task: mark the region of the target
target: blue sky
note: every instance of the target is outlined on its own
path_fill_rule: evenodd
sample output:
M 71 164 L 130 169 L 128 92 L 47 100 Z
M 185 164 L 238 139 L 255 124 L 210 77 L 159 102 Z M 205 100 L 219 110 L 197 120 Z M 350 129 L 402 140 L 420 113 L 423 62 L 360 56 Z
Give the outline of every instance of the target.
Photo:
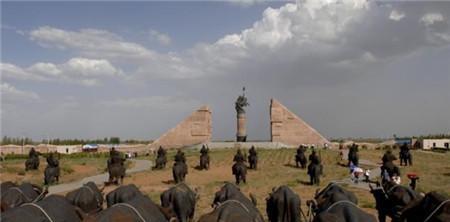
M 2 135 L 25 136 L 41 139 L 47 136 L 66 138 L 100 138 L 114 136 L 125 138 L 153 139 L 169 129 L 202 104 L 208 104 L 213 111 L 213 139 L 233 139 L 235 132 L 235 116 L 233 104 L 242 87 L 247 86 L 250 105 L 247 112 L 249 139 L 270 139 L 268 109 L 270 98 L 276 98 L 308 122 L 326 137 L 387 137 L 393 135 L 412 135 L 450 132 L 450 120 L 449 66 L 450 46 L 450 2 L 426 2 L 378 3 L 359 0 L 322 1 L 305 0 L 296 2 L 263 2 L 259 1 L 207 2 L 2 2 L 1 41 Z
M 28 31 L 40 26 L 47 26 L 58 27 L 73 30 L 89 28 L 103 29 L 126 37 L 130 41 L 137 42 L 160 52 L 177 51 L 184 50 L 202 42 L 213 42 L 229 33 L 233 33 L 249 27 L 260 18 L 263 10 L 269 6 L 276 7 L 282 3 L 271 2 L 255 5 L 251 7 L 242 7 L 226 2 L 135 2 L 131 3 L 125 2 L 2 2 L 2 26 L 13 27 L 19 30 Z M 18 36 L 15 30 L 2 30 L 3 46 L 3 61 L 14 61 L 24 65 L 39 61 L 39 55 L 52 60 L 58 59 L 62 61 L 70 56 L 66 53 L 52 50 L 46 50 L 34 44 L 25 36 Z M 149 40 L 149 31 L 153 29 L 170 36 L 173 43 L 169 46 L 164 46 L 155 41 Z M 28 51 L 27 55 L 17 51 Z

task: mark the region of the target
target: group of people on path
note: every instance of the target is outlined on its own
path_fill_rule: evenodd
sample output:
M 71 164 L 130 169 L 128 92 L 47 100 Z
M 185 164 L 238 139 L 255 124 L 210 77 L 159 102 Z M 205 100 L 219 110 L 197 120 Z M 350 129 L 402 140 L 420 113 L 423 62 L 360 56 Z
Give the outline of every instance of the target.
M 394 162 L 397 158 L 392 152 L 392 150 L 388 149 L 385 153 L 382 158 L 381 174 L 382 182 L 384 183 L 389 182 L 393 182 L 397 184 L 401 184 L 401 180 L 400 167 L 396 166 Z M 412 155 L 409 148 L 408 144 L 404 143 L 400 148 L 399 158 L 400 160 L 400 166 L 405 165 L 405 166 L 412 165 Z
M 59 166 L 59 161 L 55 154 L 56 153 L 51 152 L 47 155 L 46 159 L 47 165 L 44 171 L 44 184 L 47 185 L 57 182 L 59 182 L 60 171 Z M 31 170 L 36 170 L 39 168 L 40 162 L 39 155 L 41 155 L 41 153 L 37 151 L 36 151 L 34 147 L 32 147 L 29 152 L 28 154 L 28 158 L 25 162 L 25 169 L 26 171 Z
M 233 158 L 232 173 L 236 178 L 236 182 L 238 185 L 241 181 L 245 183 L 246 179 L 247 168 L 257 170 L 258 166 L 258 153 L 255 147 L 253 145 L 248 152 L 249 155 L 244 154 L 241 149 L 238 148 Z M 310 177 L 310 183 L 317 186 L 320 182 L 320 177 L 323 173 L 323 167 L 320 157 L 314 148 L 307 159 L 305 155 L 307 147 L 302 145 L 297 149 L 296 158 L 297 166 L 302 166 L 302 168 L 307 168 L 307 173 Z M 187 173 L 187 169 L 185 153 L 180 149 L 178 149 L 174 157 L 173 174 L 175 182 L 184 180 L 184 177 Z M 202 170 L 208 170 L 210 162 L 209 153 L 209 148 L 204 144 L 200 150 L 200 163 L 197 169 Z M 155 169 L 164 169 L 167 159 L 167 152 L 161 145 L 157 151 L 157 155 Z M 183 175 L 179 178 L 180 170 Z M 248 167 L 245 163 L 249 163 Z M 182 169 L 179 165 L 183 165 Z
M 28 158 L 25 163 L 25 169 L 26 171 L 31 170 L 36 170 L 39 168 L 40 162 L 39 157 L 40 153 L 35 150 L 34 147 L 32 147 L 29 152 Z

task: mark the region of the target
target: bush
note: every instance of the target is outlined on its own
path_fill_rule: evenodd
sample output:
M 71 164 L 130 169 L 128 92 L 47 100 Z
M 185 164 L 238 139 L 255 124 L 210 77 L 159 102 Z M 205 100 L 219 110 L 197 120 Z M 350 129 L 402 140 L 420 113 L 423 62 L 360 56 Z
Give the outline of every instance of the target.
M 384 145 L 383 147 L 383 151 L 384 150 L 392 149 L 393 148 L 389 145 Z
M 5 166 L 4 168 L 7 173 L 18 173 L 22 170 L 24 169 L 18 167 L 12 166 Z
M 21 176 L 24 176 L 26 173 L 27 172 L 23 169 L 20 170 L 16 173 Z
M 363 150 L 367 150 L 367 148 L 368 148 L 366 144 L 363 144 L 362 147 Z
M 27 159 L 28 157 L 28 155 L 26 154 L 7 154 L 4 156 L 4 160 L 8 160 L 21 159 Z
M 363 208 L 373 208 L 371 209 L 375 208 L 375 204 L 373 203 L 362 203 L 361 206 Z
M 71 166 L 67 165 L 63 165 L 62 167 L 62 171 L 67 174 L 70 174 L 74 172 L 73 168 Z
M 109 153 L 107 152 L 79 152 L 81 153 L 65 154 L 61 155 L 62 158 L 70 159 L 87 158 L 104 158 L 109 157 Z

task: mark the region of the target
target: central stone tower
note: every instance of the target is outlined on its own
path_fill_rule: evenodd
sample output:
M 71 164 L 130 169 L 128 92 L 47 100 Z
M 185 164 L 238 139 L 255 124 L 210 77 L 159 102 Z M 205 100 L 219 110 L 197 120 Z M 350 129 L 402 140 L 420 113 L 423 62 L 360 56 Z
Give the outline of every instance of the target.
M 239 142 L 246 142 L 247 135 L 246 132 L 246 117 L 244 107 L 249 106 L 249 102 L 248 104 L 247 99 L 245 96 L 245 87 L 243 87 L 243 94 L 238 97 L 235 103 L 235 107 L 237 115 L 237 126 L 236 141 Z

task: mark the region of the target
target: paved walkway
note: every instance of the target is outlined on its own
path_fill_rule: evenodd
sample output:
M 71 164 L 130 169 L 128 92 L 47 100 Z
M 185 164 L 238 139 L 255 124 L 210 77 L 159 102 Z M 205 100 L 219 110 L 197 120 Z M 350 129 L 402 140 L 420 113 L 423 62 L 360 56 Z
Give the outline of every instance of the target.
M 369 178 L 372 182 L 373 181 L 381 174 L 381 170 L 379 165 L 369 160 L 361 159 L 359 159 L 359 164 L 362 165 L 369 166 L 370 168 L 370 173 Z M 357 183 L 351 180 L 350 176 L 350 172 L 347 178 L 345 178 L 341 180 L 334 181 L 334 182 L 339 183 L 344 183 L 350 185 L 350 186 L 366 190 L 370 190 L 369 185 L 369 183 L 367 183 L 362 180 L 363 178 L 364 177 L 360 178 L 359 182 Z M 344 160 L 348 160 L 348 150 L 343 150 L 343 158 Z
M 62 184 L 55 185 L 48 188 L 49 194 L 53 194 L 66 192 L 77 189 L 87 182 L 91 181 L 97 184 L 102 184 L 106 181 L 107 181 L 109 176 L 107 172 L 102 174 L 96 175 L 94 176 L 86 177 L 78 181 Z M 127 169 L 126 173 L 128 174 L 147 170 L 151 169 L 152 164 L 150 160 L 128 159 L 133 162 L 134 162 L 134 167 L 131 169 Z

